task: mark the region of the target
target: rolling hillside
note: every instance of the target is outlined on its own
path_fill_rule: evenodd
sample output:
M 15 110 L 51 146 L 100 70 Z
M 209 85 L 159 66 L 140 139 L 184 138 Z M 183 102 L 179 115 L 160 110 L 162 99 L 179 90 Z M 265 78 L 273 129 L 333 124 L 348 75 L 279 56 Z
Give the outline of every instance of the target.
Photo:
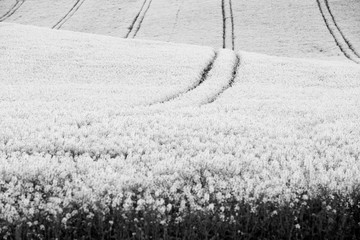
M 77 236 L 84 236 L 82 231 L 90 231 L 93 237 L 110 236 L 112 228 L 120 239 L 135 236 L 156 236 L 162 232 L 163 226 L 174 228 L 169 234 L 173 235 L 176 227 L 186 237 L 190 228 L 196 236 L 201 236 L 218 224 L 222 226 L 217 232 L 225 237 L 229 227 L 242 230 L 230 232 L 235 239 L 245 234 L 266 234 L 279 224 L 288 232 L 279 235 L 297 234 L 298 226 L 309 228 L 314 226 L 301 220 L 302 214 L 307 214 L 307 205 L 324 197 L 339 196 L 353 196 L 360 181 L 359 149 L 360 67 L 355 63 L 276 57 L 243 51 L 235 51 L 190 45 L 123 39 L 98 35 L 4 23 L 0 23 L 0 107 L 0 188 L 0 216 L 3 236 L 29 234 L 34 231 L 42 236 L 63 236 L 68 232 Z M 330 213 L 351 225 L 351 218 L 340 211 L 353 211 L 335 200 L 325 200 L 338 211 Z M 248 209 L 268 206 L 277 209 L 280 219 L 276 215 Z M 119 228 L 125 224 L 133 227 L 133 218 L 139 219 L 139 231 Z M 98 226 L 98 218 L 105 219 L 103 230 L 94 232 L 93 226 Z M 351 236 L 357 229 L 342 228 L 337 232 Z M 285 221 L 290 225 L 283 225 L 280 217 L 289 213 L 293 219 Z M 265 232 L 254 223 L 270 224 Z M 80 227 L 84 217 L 94 224 Z M 186 226 L 196 217 L 195 230 Z M 207 219 L 208 214 L 218 216 L 217 221 Z M 258 215 L 264 214 L 269 217 L 259 221 Z
M 216 48 L 224 47 L 230 49 L 250 51 L 280 56 L 334 60 L 344 60 L 349 59 L 359 63 L 360 19 L 356 13 L 360 11 L 360 3 L 355 0 L 345 3 L 335 0 L 311 0 L 292 2 L 284 0 L 269 1 L 263 0 L 259 1 L 207 0 L 194 1 L 186 0 L 126 0 L 122 1 L 108 0 L 100 2 L 95 0 L 63 0 L 54 2 L 43 0 L 2 0 L 0 6 L 3 15 L 0 21 L 51 27 L 52 28 L 100 34 L 126 38 L 134 38 L 184 43 L 209 46 Z M 6 14 L 8 8 L 11 14 Z
M 144 43 L 137 41 L 130 41 L 108 37 L 98 35 L 82 34 L 67 31 L 61 32 L 33 27 L 24 27 L 20 25 L 2 24 L 0 37 L 2 44 L 1 62 L 2 70 L 0 74 L 1 83 L 17 90 L 11 93 L 4 86 L 1 90 L 10 94 L 21 94 L 22 90 L 28 92 L 31 86 L 33 92 L 31 96 L 45 97 L 41 93 L 50 98 L 56 93 L 64 96 L 68 99 L 80 100 L 80 96 L 89 105 L 91 101 L 96 105 L 106 104 L 111 99 L 116 103 L 117 107 L 144 104 L 159 101 L 180 91 L 187 88 L 189 84 L 193 84 L 200 80 L 202 71 L 214 56 L 214 51 L 210 48 L 205 47 L 201 48 L 189 45 L 164 44 L 155 42 Z M 99 98 L 94 97 L 95 93 Z M 101 97 L 104 94 L 107 98 Z
M 356 0 L 305 0 L 301 1 L 185 0 L 0 0 L 0 239 L 303 239 L 360 239 L 360 23 L 360 2 Z

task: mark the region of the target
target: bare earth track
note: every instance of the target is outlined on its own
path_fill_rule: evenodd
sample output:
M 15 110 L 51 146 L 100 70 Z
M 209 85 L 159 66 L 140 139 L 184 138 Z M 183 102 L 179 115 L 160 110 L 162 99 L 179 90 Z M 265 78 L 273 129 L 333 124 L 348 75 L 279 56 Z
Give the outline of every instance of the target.
M 125 37 L 126 38 L 135 38 L 137 34 L 141 27 L 141 25 L 146 15 L 146 14 L 150 7 L 152 2 L 152 0 L 144 0 L 144 1 L 138 13 L 135 17 L 131 25 L 130 24 L 129 30 Z
M 345 56 L 349 59 L 356 63 L 360 64 L 360 56 L 346 37 L 336 22 L 334 15 L 333 15 L 329 5 L 328 0 L 317 0 L 317 3 L 322 16 L 327 27 L 330 33 L 334 39 L 337 45 Z
M 67 14 L 55 24 L 52 28 L 55 29 L 60 29 L 65 22 L 72 17 L 81 6 L 84 2 L 86 0 L 77 0 L 76 2 Z
M 1 22 L 12 16 L 21 6 L 24 2 L 26 0 L 16 0 L 16 2 L 9 11 L 4 14 L 4 15 L 0 17 L 0 22 Z

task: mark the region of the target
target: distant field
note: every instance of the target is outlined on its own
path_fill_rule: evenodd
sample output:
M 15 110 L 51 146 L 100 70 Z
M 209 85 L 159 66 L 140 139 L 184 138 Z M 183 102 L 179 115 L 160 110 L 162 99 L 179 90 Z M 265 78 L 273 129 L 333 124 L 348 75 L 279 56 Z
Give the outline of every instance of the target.
M 329 0 L 329 6 L 339 27 L 342 31 L 345 37 L 353 47 L 357 54 L 360 58 L 360 16 L 359 12 L 360 6 L 360 1 L 354 0 L 350 0 L 345 2 L 337 0 Z
M 166 1 L 168 0 L 153 0 L 150 8 L 148 12 L 137 37 L 145 39 L 165 41 L 211 46 L 218 48 L 222 46 L 222 30 L 223 32 L 221 9 L 221 1 L 205 0 L 198 1 L 184 0 Z
M 10 22 L 22 24 L 33 25 L 47 27 L 53 27 L 61 18 L 65 16 L 67 12 L 71 9 L 75 2 L 74 0 L 61 0 L 57 1 L 39 0 L 25 0 L 21 6 L 9 17 L 5 19 L 6 22 Z M 0 1 L 0 5 L 3 2 L 7 2 L 8 0 Z M 0 6 L 0 10 L 4 8 L 3 6 Z
M 328 59 L 340 59 L 344 57 L 329 32 L 325 25 L 317 5 L 314 0 L 294 1 L 281 0 L 269 1 L 265 0 L 253 1 L 238 0 L 233 2 L 235 22 L 236 46 L 239 49 L 279 56 L 295 57 L 304 57 Z
M 191 45 L 123 39 L 105 36 L 3 23 L 0 23 L 0 236 L 22 236 L 26 238 L 89 238 L 145 239 L 150 236 L 154 238 L 205 238 L 209 236 L 234 239 L 269 238 L 274 236 L 303 239 L 312 236 L 329 239 L 358 236 L 359 231 L 360 141 L 360 100 L 360 66 L 354 63 L 277 57 L 242 51 L 221 50 Z
M 313 58 L 346 61 L 347 57 L 337 45 L 344 45 L 348 48 L 342 39 L 339 44 L 339 34 L 337 29 L 334 37 L 330 30 L 337 24 L 341 30 L 350 41 L 354 49 L 359 53 L 360 29 L 360 20 L 357 13 L 360 9 L 360 4 L 353 0 L 345 3 L 334 0 L 310 0 L 291 2 L 284 0 L 269 1 L 263 0 L 259 1 L 209 0 L 192 1 L 188 0 L 131 0 L 122 1 L 108 0 L 104 1 L 88 0 L 64 0 L 55 2 L 40 0 L 26 0 L 11 16 L 1 21 L 59 28 L 76 31 L 100 34 L 119 37 L 165 41 L 210 46 L 217 48 L 223 47 L 238 50 L 251 51 L 279 56 Z M 4 12 L 15 3 L 9 0 L 1 0 L 0 9 Z M 326 10 L 319 8 L 318 3 L 324 8 L 327 1 L 335 20 L 335 24 Z M 360 61 L 358 55 L 355 61 Z M 323 12 L 326 18 L 323 20 Z
M 76 14 L 64 24 L 63 29 L 77 31 L 100 34 L 119 37 L 125 37 L 129 31 L 129 28 L 136 17 L 143 3 L 143 0 L 128 0 L 122 1 L 108 0 L 104 1 L 90 0 L 86 0 Z

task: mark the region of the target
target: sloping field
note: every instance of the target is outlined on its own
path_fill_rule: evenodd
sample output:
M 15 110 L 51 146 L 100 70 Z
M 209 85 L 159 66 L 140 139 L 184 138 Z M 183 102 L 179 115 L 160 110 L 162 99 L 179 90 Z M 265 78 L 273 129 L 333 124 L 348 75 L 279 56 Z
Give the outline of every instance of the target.
M 218 47 L 222 47 L 222 28 L 221 1 L 205 0 L 200 1 L 178 0 L 167 1 L 163 0 L 125 1 L 120 2 L 111 0 L 105 2 L 101 2 L 93 0 L 87 0 L 79 11 L 62 27 L 69 30 L 96 33 L 123 37 L 136 38 L 194 44 Z
M 353 63 L 336 62 L 272 57 L 248 52 L 237 52 L 185 45 L 131 40 L 0 23 L 0 223 L 2 235 L 67 239 L 83 237 L 87 238 L 144 239 L 150 238 L 205 239 L 212 236 L 216 239 L 269 239 L 275 235 L 293 239 L 304 239 L 311 236 L 326 239 L 341 237 L 356 237 L 360 230 L 359 223 L 360 145 L 360 98 L 360 67 Z
M 136 38 L 186 43 L 210 46 L 217 48 L 222 47 L 222 26 L 221 1 L 205 0 L 196 1 L 186 0 L 174 0 L 170 1 L 164 0 L 153 0 L 150 8 L 147 13 L 146 17 L 138 34 Z
M 107 103 L 111 98 L 116 107 L 125 106 L 142 105 L 159 101 L 185 90 L 191 85 L 195 84 L 201 77 L 202 72 L 212 59 L 215 53 L 211 48 L 199 48 L 195 46 L 187 45 L 166 44 L 150 42 L 146 44 L 135 41 L 130 41 L 103 36 L 65 32 L 58 33 L 54 31 L 33 27 L 25 27 L 20 25 L 2 24 L 0 37 L 2 46 L 0 62 L 2 66 L 2 70 L 0 74 L 1 84 L 6 84 L 1 90 L 5 95 L 14 94 L 25 97 L 24 101 L 30 101 L 35 96 L 41 99 L 51 98 L 55 93 L 64 101 L 71 102 L 77 98 L 76 104 L 80 102 L 79 95 L 89 108 L 105 108 Z M 22 91 L 27 92 L 31 95 L 23 94 Z M 139 57 L 138 52 L 143 53 Z M 105 94 L 106 98 L 100 97 Z M 14 88 L 15 92 L 9 90 Z
M 278 0 L 272 1 L 261 0 L 259 1 L 246 1 L 241 0 L 237 1 L 233 1 L 233 8 L 235 21 L 236 45 L 237 49 L 264 53 L 277 56 L 323 58 L 340 59 L 344 57 L 325 25 L 316 2 L 311 0 L 297 1 Z
M 0 9 L 5 13 L 9 8 L 11 17 L 5 16 L 1 21 L 11 22 L 49 27 L 128 38 L 135 38 L 193 44 L 256 52 L 279 56 L 312 58 L 345 61 L 354 58 L 351 48 L 358 49 L 360 38 L 359 33 L 358 2 L 354 0 L 344 2 L 333 0 L 310 0 L 291 2 L 284 0 L 267 1 L 221 0 L 200 0 L 196 1 L 184 0 L 128 0 L 122 1 L 108 0 L 104 1 L 88 0 L 63 0 L 54 2 L 41 0 L 19 0 L 16 4 L 15 11 L 11 10 L 14 5 L 14 1 L 8 0 L 1 0 Z M 356 62 L 360 61 L 355 55 Z M 345 39 L 341 36 L 344 32 Z M 352 45 L 347 44 L 348 40 Z

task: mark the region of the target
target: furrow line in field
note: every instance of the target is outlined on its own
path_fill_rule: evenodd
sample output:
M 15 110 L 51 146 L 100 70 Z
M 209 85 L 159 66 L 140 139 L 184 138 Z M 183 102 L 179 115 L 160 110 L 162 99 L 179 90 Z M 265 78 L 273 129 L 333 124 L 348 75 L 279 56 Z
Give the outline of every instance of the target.
M 241 63 L 240 58 L 238 54 L 236 54 L 236 60 L 233 67 L 232 75 L 227 85 L 219 92 L 215 95 L 213 97 L 209 98 L 208 102 L 205 104 L 209 104 L 212 103 L 221 95 L 228 89 L 232 87 L 234 83 L 236 77 Z
M 181 95 L 175 99 L 166 103 L 166 104 L 161 105 L 163 109 L 176 109 L 184 107 L 189 107 L 200 106 L 206 104 L 215 100 L 219 95 L 233 84 L 236 74 L 237 69 L 239 64 L 239 59 L 235 52 L 231 50 L 227 49 L 220 49 L 217 54 L 216 60 L 211 67 L 211 68 L 206 75 L 206 81 L 204 80 L 194 88 Z
M 234 41 L 235 41 L 234 22 L 233 10 L 232 5 L 232 1 L 230 0 L 222 0 L 221 5 L 222 12 L 223 32 L 222 39 L 223 37 L 223 48 L 228 48 L 234 50 L 235 46 Z
M 356 55 L 354 53 L 344 38 L 344 37 L 336 26 L 336 24 L 334 20 L 331 16 L 331 14 L 329 8 L 327 8 L 326 4 L 326 0 L 317 0 L 317 4 L 323 19 L 327 28 L 334 39 L 334 40 L 339 48 L 345 56 L 346 57 L 352 61 L 356 63 L 360 64 L 360 58 Z
M 222 12 L 223 28 L 223 37 L 222 35 L 223 41 L 223 48 L 226 48 L 226 17 L 225 4 L 225 0 L 222 0 L 221 4 Z
M 60 29 L 65 22 L 73 16 L 85 1 L 86 0 L 77 0 L 75 3 L 66 15 L 57 22 L 52 28 L 55 29 Z
M 126 38 L 128 38 L 133 29 L 135 24 L 141 13 L 144 7 L 146 2 L 148 1 L 146 0 L 144 0 L 142 5 L 139 11 L 133 20 L 131 24 L 128 28 L 129 30 L 125 37 Z
M 125 37 L 126 38 L 130 38 L 128 37 L 135 38 L 137 34 L 140 29 L 146 15 L 151 5 L 152 1 L 153 0 L 145 0 L 142 5 L 138 13 L 135 17 L 132 23 L 129 28 L 129 30 Z
M 141 25 L 146 15 L 146 14 L 150 7 L 152 2 L 152 0 L 150 0 L 148 5 L 144 12 L 144 13 L 141 18 L 137 27 L 133 36 L 133 38 L 135 38 L 137 34 L 141 27 Z
M 234 18 L 232 4 L 232 0 L 229 0 L 230 15 L 231 19 L 231 34 L 232 46 L 232 50 L 235 50 L 235 38 L 234 23 Z
M 161 104 L 172 101 L 173 100 L 179 97 L 192 91 L 198 87 L 206 80 L 208 76 L 210 71 L 212 70 L 214 63 L 218 57 L 218 53 L 216 52 L 214 52 L 214 54 L 212 58 L 203 70 L 200 77 L 197 82 L 184 91 L 179 92 L 172 96 L 168 97 L 164 100 L 158 102 L 152 103 L 148 106 L 151 106 L 157 104 Z
M 360 57 L 360 55 L 353 46 L 347 38 L 337 23 L 337 21 L 335 19 L 334 15 L 331 10 L 330 5 L 328 0 L 324 0 L 325 2 L 326 7 L 331 17 L 332 21 L 333 21 L 335 26 L 339 32 L 349 48 L 359 59 Z
M 7 12 L 2 16 L 0 18 L 0 22 L 4 21 L 5 20 L 14 14 L 21 6 L 23 4 L 25 0 L 16 0 L 16 3 L 10 8 L 8 12 Z
M 184 3 L 184 0 L 182 0 L 179 6 L 176 14 L 175 21 L 173 25 L 171 33 L 168 39 L 168 41 L 172 41 L 171 40 L 174 34 L 178 24 L 179 15 L 182 7 Z

